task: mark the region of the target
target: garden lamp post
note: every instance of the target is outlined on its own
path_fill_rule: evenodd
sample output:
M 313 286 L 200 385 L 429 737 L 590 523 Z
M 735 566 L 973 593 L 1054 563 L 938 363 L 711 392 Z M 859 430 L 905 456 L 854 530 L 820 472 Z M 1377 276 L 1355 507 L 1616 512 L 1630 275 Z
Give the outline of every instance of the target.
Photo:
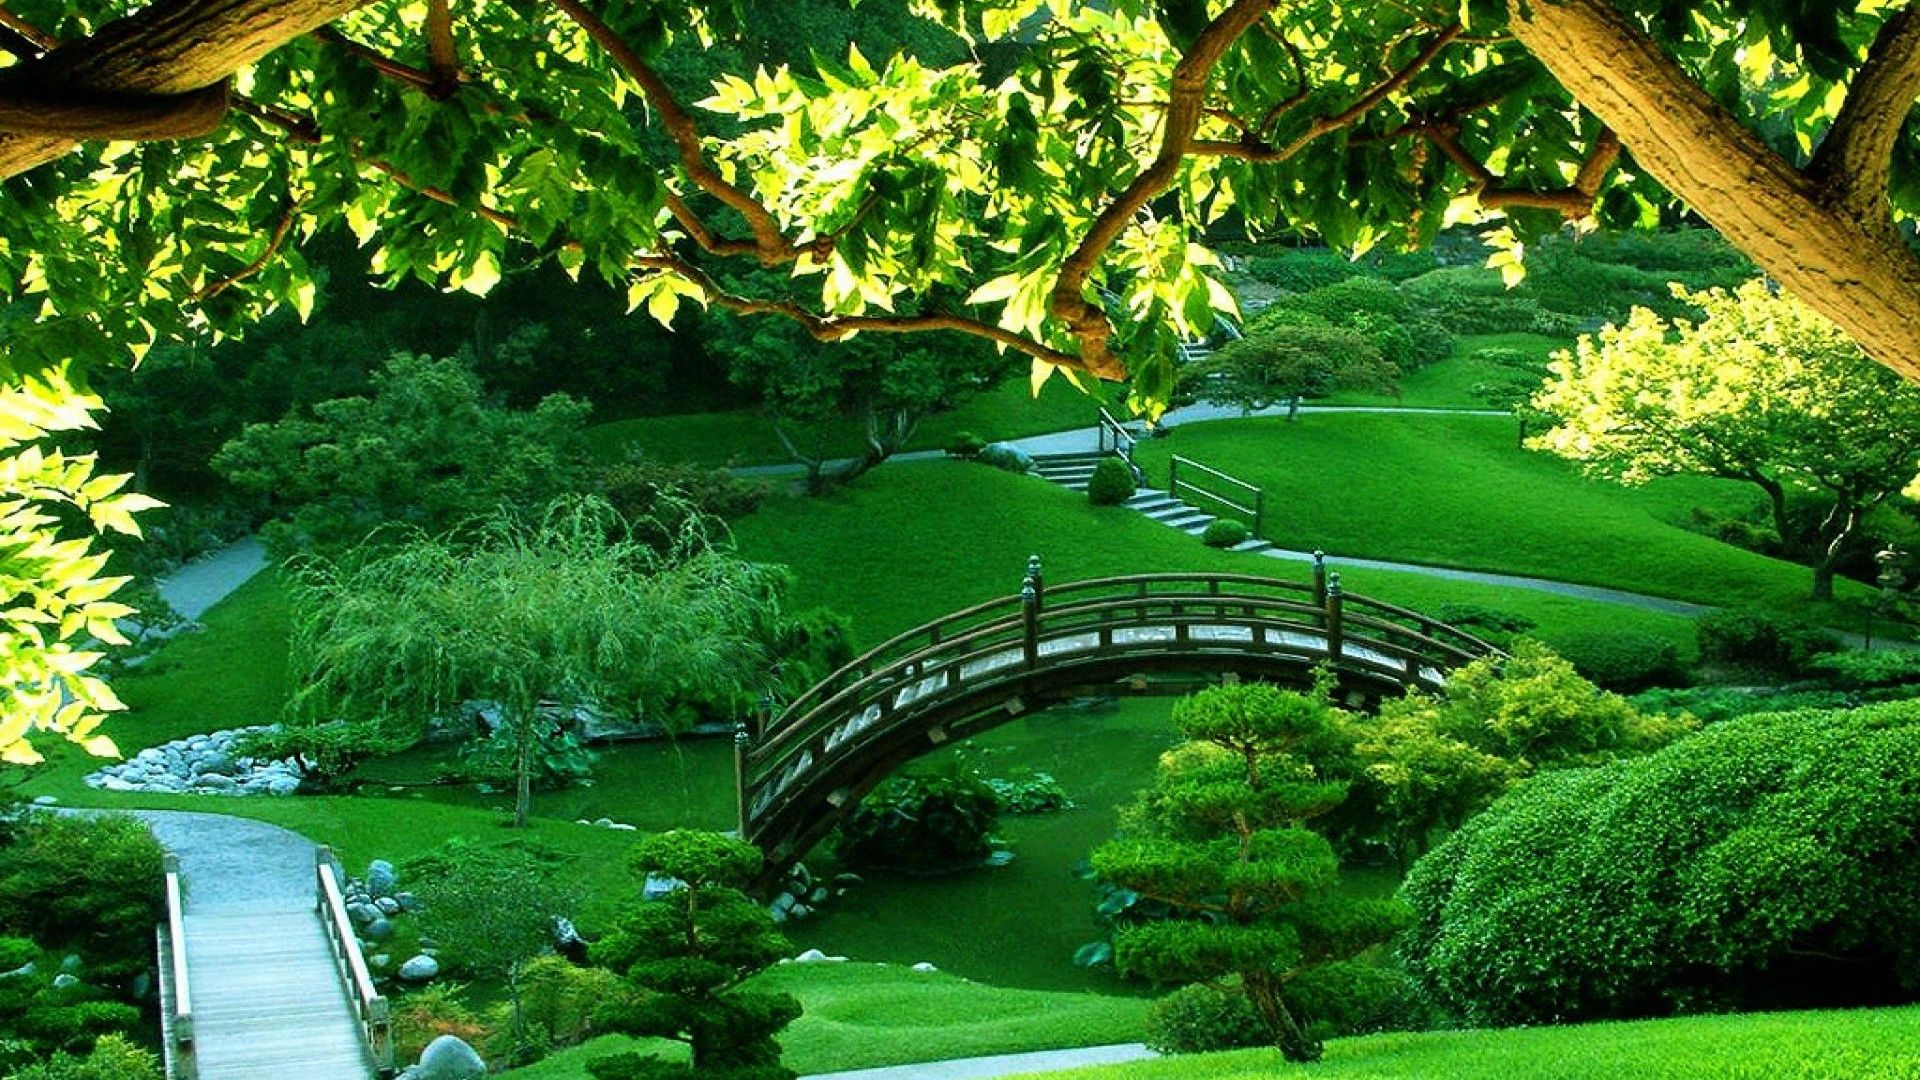
M 1871 650 L 1873 645 L 1874 614 L 1881 612 L 1890 613 L 1897 598 L 1897 590 L 1904 584 L 1905 576 L 1900 566 L 1906 554 L 1895 547 L 1890 546 L 1876 553 L 1874 557 L 1880 568 L 1876 578 L 1880 591 L 1874 604 L 1869 607 L 1866 632 L 1866 649 Z

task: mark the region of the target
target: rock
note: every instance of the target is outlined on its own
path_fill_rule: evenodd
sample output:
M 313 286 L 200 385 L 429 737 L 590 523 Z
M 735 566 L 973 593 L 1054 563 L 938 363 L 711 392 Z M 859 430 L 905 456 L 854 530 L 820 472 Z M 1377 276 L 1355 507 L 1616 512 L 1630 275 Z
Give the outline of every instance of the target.
M 821 887 L 816 887 L 806 898 L 809 904 L 817 907 L 825 902 L 829 897 L 829 891 L 823 886 Z
M 381 915 L 390 917 L 399 913 L 401 909 L 400 905 L 396 899 L 390 896 L 380 896 L 373 901 L 373 905 Z
M 911 970 L 918 972 L 926 973 L 935 972 L 939 970 L 935 965 L 929 962 L 919 962 L 912 965 Z
M 816 948 L 807 950 L 794 958 L 793 963 L 843 963 L 847 961 L 847 957 L 829 955 Z
M 33 804 L 39 806 L 52 806 L 57 805 L 59 801 L 57 797 L 50 795 L 42 795 L 33 799 Z
M 369 967 L 378 971 L 383 971 L 392 963 L 392 959 L 390 955 L 385 953 L 380 953 L 369 957 L 367 962 Z
M 403 912 L 416 913 L 424 909 L 424 905 L 413 893 L 403 891 L 395 894 L 393 898 Z
M 63 972 L 54 976 L 51 982 L 52 987 L 57 990 L 68 989 L 80 985 L 80 979 L 72 974 Z
M 299 778 L 283 775 L 278 775 L 269 780 L 267 787 L 269 795 L 284 797 L 296 794 L 300 785 Z
M 372 904 L 364 901 L 348 902 L 346 909 L 349 916 L 356 925 L 365 926 L 381 918 L 381 911 Z
M 232 777 L 216 773 L 203 773 L 193 779 L 192 786 L 197 789 L 219 793 L 235 792 L 238 788 L 238 784 Z
M 461 1039 L 451 1035 L 442 1035 L 431 1042 L 422 1053 L 418 1063 L 413 1070 L 417 1080 L 482 1080 L 487 1074 L 487 1065 L 473 1048 Z
M 643 886 L 643 899 L 651 901 L 659 899 L 685 886 L 678 878 L 649 874 Z
M 196 771 L 203 773 L 231 774 L 236 767 L 232 758 L 218 750 L 209 750 L 198 757 L 193 766 Z
M 636 825 L 625 823 L 614 822 L 605 827 L 618 831 L 637 831 L 638 827 Z
M 785 909 L 776 907 L 769 909 L 769 914 L 773 923 L 777 926 L 786 923 L 789 917 Z
M 398 974 L 402 980 L 413 982 L 423 982 L 431 980 L 439 974 L 440 966 L 436 958 L 423 954 L 418 954 L 405 961 L 399 969 Z
M 770 905 L 770 911 L 789 912 L 798 903 L 791 893 L 782 893 Z
M 597 827 L 606 828 L 610 828 L 614 823 L 610 818 L 602 817 L 594 820 L 592 824 Z
M 0 980 L 29 977 L 37 971 L 36 962 L 30 961 L 15 969 L 0 973 Z
M 104 776 L 99 786 L 105 790 L 121 792 L 127 792 L 139 790 L 137 786 L 113 775 Z
M 390 921 L 383 917 L 379 917 L 367 924 L 362 932 L 362 936 L 367 940 L 376 942 L 383 941 L 390 937 L 393 932 L 393 927 Z
M 795 902 L 788 908 L 788 913 L 791 918 L 800 919 L 812 914 L 812 909 L 803 903 Z
M 62 959 L 59 965 L 59 971 L 63 973 L 76 974 L 82 969 L 83 963 L 82 958 L 77 954 L 67 954 Z
M 366 877 L 367 889 L 370 895 L 377 898 L 391 895 L 395 890 L 397 883 L 397 873 L 391 862 L 376 859 L 371 862 Z

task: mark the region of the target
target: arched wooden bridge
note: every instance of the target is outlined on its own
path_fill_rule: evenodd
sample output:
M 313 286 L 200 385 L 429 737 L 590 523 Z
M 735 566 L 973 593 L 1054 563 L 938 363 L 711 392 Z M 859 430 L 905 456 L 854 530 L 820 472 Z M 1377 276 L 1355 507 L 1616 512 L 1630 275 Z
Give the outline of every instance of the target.
M 1035 558 L 1020 594 L 983 603 L 901 634 L 854 660 L 782 710 L 737 733 L 736 757 L 741 835 L 766 853 L 770 882 L 827 835 L 864 795 L 904 762 L 1063 698 L 1154 672 L 1227 673 L 1268 681 L 1306 683 L 1317 665 L 1332 664 L 1344 693 L 1375 699 L 1413 688 L 1436 689 L 1450 669 L 1496 651 L 1488 643 L 1414 611 L 1344 592 L 1318 560 L 1312 585 L 1247 575 L 1171 573 L 1108 578 L 1046 586 Z

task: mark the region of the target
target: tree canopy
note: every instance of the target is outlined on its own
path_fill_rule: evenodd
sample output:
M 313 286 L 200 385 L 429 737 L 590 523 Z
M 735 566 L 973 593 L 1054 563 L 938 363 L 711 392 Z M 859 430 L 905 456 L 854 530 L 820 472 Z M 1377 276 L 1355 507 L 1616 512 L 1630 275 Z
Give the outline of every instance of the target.
M 1673 473 L 1702 474 L 1751 483 L 1766 493 L 1781 543 L 1815 563 L 1814 596 L 1831 597 L 1835 568 L 1856 540 L 1863 515 L 1920 479 L 1920 388 L 1871 363 L 1839 328 L 1807 307 L 1755 280 L 1737 290 L 1682 295 L 1705 310 L 1702 321 L 1669 323 L 1642 309 L 1623 326 L 1610 327 L 1555 361 L 1549 380 L 1533 405 L 1555 419 L 1555 426 L 1531 442 L 1628 484 Z M 1804 544 L 1789 519 L 1789 494 L 1817 500 L 1821 524 Z

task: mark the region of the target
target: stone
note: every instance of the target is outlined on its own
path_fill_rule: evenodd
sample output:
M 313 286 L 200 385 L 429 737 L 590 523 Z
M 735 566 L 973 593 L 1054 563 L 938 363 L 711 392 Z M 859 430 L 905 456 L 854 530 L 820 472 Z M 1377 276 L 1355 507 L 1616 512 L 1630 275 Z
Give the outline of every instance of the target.
M 805 904 L 796 902 L 792 904 L 788 911 L 790 917 L 796 919 L 804 918 L 812 913 L 812 909 Z
M 433 957 L 423 954 L 419 954 L 410 958 L 400 966 L 398 973 L 400 979 L 411 982 L 423 982 L 431 980 L 439 974 L 440 968 L 439 962 Z
M 231 774 L 236 767 L 233 759 L 220 750 L 209 750 L 198 756 L 193 767 L 200 773 L 208 773 Z
M 297 793 L 301 782 L 298 778 L 284 775 L 278 775 L 269 780 L 267 787 L 270 795 L 283 797 L 293 795 Z
M 384 941 L 392 935 L 393 929 L 391 922 L 383 917 L 375 919 L 366 925 L 362 932 L 362 936 L 369 941 Z
M 935 965 L 929 962 L 919 962 L 912 965 L 911 970 L 917 972 L 928 973 L 935 972 L 939 970 Z
M 365 926 L 379 919 L 381 915 L 381 911 L 371 903 L 360 901 L 347 903 L 346 909 L 349 916 L 356 925 Z
M 391 862 L 376 859 L 371 862 L 366 877 L 367 889 L 370 895 L 377 898 L 392 895 L 397 885 L 397 873 Z
M 416 1080 L 482 1080 L 487 1074 L 487 1064 L 470 1045 L 453 1035 L 442 1035 L 427 1045 L 414 1069 Z
M 824 903 L 829 897 L 829 891 L 823 886 L 814 889 L 806 898 L 808 903 L 816 907 Z
M 845 963 L 848 957 L 829 955 L 816 948 L 806 950 L 794 958 L 793 962 L 802 964 L 811 963 Z
M 614 823 L 610 818 L 603 817 L 593 820 L 593 825 L 603 828 L 610 828 Z
M 192 782 L 193 787 L 201 790 L 219 793 L 232 792 L 238 790 L 238 784 L 232 777 L 216 773 L 204 773 L 194 778 Z
M 649 874 L 643 885 L 643 899 L 648 901 L 660 899 L 685 886 L 679 879 L 660 875 Z
M 59 971 L 63 973 L 76 974 L 82 969 L 83 963 L 82 958 L 77 954 L 67 954 L 60 960 Z
M 375 970 L 384 971 L 392 962 L 392 956 L 383 952 L 369 957 L 367 962 L 369 967 Z
M 400 905 L 396 899 L 390 896 L 383 896 L 375 898 L 373 905 L 381 915 L 390 917 L 399 913 L 401 909 Z
M 786 923 L 789 917 L 785 909 L 775 907 L 768 910 L 772 923 L 777 926 Z
M 36 973 L 37 967 L 36 962 L 30 961 L 15 969 L 0 973 L 0 980 L 28 977 Z
M 52 987 L 57 990 L 68 989 L 80 985 L 80 978 L 70 973 L 63 972 L 54 976 L 51 982 Z
M 424 904 L 411 892 L 402 891 L 395 894 L 393 898 L 403 912 L 416 913 L 424 909 Z
M 605 827 L 618 831 L 638 831 L 638 826 L 626 823 L 614 822 Z
M 43 806 L 50 806 L 57 805 L 59 801 L 57 797 L 50 795 L 42 795 L 33 799 L 34 805 Z

